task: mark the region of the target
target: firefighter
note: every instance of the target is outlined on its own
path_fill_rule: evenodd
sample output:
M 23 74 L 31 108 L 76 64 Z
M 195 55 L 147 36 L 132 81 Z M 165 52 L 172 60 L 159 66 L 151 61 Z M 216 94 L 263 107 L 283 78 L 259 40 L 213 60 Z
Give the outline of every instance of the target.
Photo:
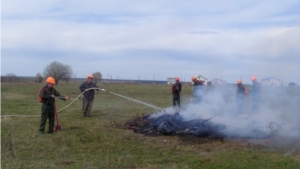
M 239 79 L 237 81 L 237 88 L 235 92 L 236 96 L 237 105 L 237 109 L 239 114 L 242 113 L 242 106 L 244 97 L 245 89 L 244 84 L 243 86 L 242 81 L 243 80 Z
M 251 79 L 253 84 L 251 94 L 252 92 L 252 112 L 258 112 L 259 108 L 260 92 L 260 85 L 257 81 L 257 80 L 256 76 L 252 76 Z
M 92 74 L 91 74 L 86 77 L 87 80 L 83 83 L 81 84 L 79 88 L 81 92 L 84 92 L 83 97 L 84 95 L 83 108 L 83 117 L 91 117 L 91 110 L 93 105 L 94 97 L 94 90 L 90 90 L 90 88 L 98 88 L 97 91 L 99 91 L 99 87 L 94 83 L 92 82 L 93 78 L 94 78 Z
M 193 102 L 196 103 L 201 103 L 202 99 L 203 89 L 203 81 L 201 80 L 197 80 L 195 76 L 194 76 L 191 78 L 194 84 L 193 91 L 192 90 L 193 98 Z
M 176 107 L 176 102 L 177 104 L 177 106 L 180 108 L 181 107 L 180 102 L 180 95 L 182 86 L 180 82 L 180 80 L 177 76 L 175 80 L 175 82 L 172 86 L 172 90 L 171 90 L 173 98 L 172 100 L 173 102 L 173 107 Z
M 41 121 L 39 129 L 39 133 L 44 135 L 44 131 L 47 119 L 49 119 L 49 128 L 48 133 L 53 133 L 54 127 L 55 116 L 54 111 L 55 97 L 58 97 L 63 100 L 69 100 L 70 98 L 66 96 L 61 96 L 59 92 L 58 93 L 54 87 L 53 87 L 55 84 L 55 80 L 53 77 L 49 77 L 46 79 L 47 85 L 41 89 L 40 96 L 42 100 L 42 108 Z

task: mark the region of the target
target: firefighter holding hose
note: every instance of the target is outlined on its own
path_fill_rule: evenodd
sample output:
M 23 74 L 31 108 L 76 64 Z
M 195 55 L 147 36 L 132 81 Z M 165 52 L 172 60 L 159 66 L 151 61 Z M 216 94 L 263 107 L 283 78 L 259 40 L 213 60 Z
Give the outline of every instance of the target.
M 54 129 L 55 113 L 55 97 L 56 97 L 63 100 L 69 100 L 70 98 L 66 96 L 61 96 L 59 92 L 58 93 L 54 87 L 53 87 L 55 84 L 55 79 L 52 77 L 48 77 L 46 80 L 47 84 L 46 86 L 41 89 L 40 88 L 39 98 L 42 105 L 41 124 L 40 122 L 39 132 L 40 134 L 44 134 L 44 131 L 47 119 L 49 119 L 49 129 L 48 133 L 53 133 Z
M 90 90 L 90 88 L 98 88 L 95 90 L 99 91 L 100 90 L 98 86 L 94 83 L 92 82 L 93 78 L 94 78 L 92 74 L 91 74 L 86 77 L 87 80 L 83 83 L 81 84 L 79 88 L 82 91 L 80 92 L 84 92 L 83 97 L 84 101 L 83 108 L 83 117 L 91 117 L 91 110 L 93 105 L 94 97 L 94 90 Z
M 180 79 L 177 77 L 176 76 L 175 82 L 172 86 L 172 88 L 171 92 L 173 97 L 172 102 L 173 100 L 173 106 L 176 107 L 176 102 L 177 104 L 177 106 L 180 108 L 181 107 L 180 100 L 181 87 L 182 88 L 180 81 L 179 83 Z

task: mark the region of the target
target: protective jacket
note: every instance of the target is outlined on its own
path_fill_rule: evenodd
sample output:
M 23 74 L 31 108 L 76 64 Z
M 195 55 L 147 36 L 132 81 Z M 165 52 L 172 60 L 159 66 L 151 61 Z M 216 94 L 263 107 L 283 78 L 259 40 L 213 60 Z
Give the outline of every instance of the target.
M 180 94 L 182 86 L 181 87 L 181 83 L 174 83 L 172 86 L 172 94 Z
M 244 95 L 245 88 L 243 84 L 239 84 L 241 85 L 237 85 L 236 93 L 236 97 L 239 99 L 243 99 Z
M 252 94 L 254 95 L 258 95 L 260 92 L 260 84 L 256 81 L 253 82 L 252 90 Z
M 88 83 L 87 81 L 83 83 L 82 83 L 79 88 L 81 91 L 82 93 L 85 89 L 94 88 L 99 88 L 97 85 L 92 82 Z M 84 98 L 90 100 L 90 99 L 94 99 L 94 90 L 89 90 L 83 94 Z
M 60 93 L 56 91 L 56 89 L 52 87 L 53 88 L 48 88 L 47 84 L 46 86 L 42 88 L 41 95 L 42 100 L 44 100 L 41 102 L 47 106 L 53 106 L 54 102 L 55 104 L 55 99 L 50 96 L 53 95 L 57 97 L 63 97 L 58 99 L 66 100 L 64 98 L 65 96 L 60 95 Z
M 199 90 L 200 92 L 203 88 L 203 82 L 198 80 L 197 79 L 194 83 L 193 91 L 193 95 L 195 96 L 199 95 Z

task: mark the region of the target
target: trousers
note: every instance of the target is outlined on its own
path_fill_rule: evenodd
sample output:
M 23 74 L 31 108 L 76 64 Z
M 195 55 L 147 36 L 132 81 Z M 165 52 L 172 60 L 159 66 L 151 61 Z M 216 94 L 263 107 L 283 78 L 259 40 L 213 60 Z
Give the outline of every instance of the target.
M 84 99 L 83 110 L 83 116 L 87 116 L 87 117 L 91 116 L 91 111 L 93 104 L 94 99 Z
M 54 105 L 48 106 L 46 104 L 42 104 L 42 108 L 41 121 L 39 129 L 40 132 L 44 132 L 45 127 L 47 120 L 48 118 L 49 120 L 49 131 L 47 132 L 53 132 L 54 128 L 55 115 L 54 112 Z

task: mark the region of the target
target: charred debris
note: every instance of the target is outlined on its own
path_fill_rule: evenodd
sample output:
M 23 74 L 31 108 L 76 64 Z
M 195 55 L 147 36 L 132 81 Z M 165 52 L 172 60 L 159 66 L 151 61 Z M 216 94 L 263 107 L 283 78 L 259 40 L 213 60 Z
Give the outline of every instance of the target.
M 213 118 L 203 119 L 197 119 L 186 121 L 184 119 L 179 112 L 175 112 L 177 113 L 171 115 L 166 113 L 160 116 L 154 116 L 149 114 L 141 116 L 136 116 L 136 117 L 125 122 L 123 128 L 132 129 L 136 133 L 148 135 L 192 135 L 196 137 L 203 137 L 219 139 L 228 138 L 246 138 L 261 139 L 266 138 L 270 136 L 271 132 L 266 132 L 262 130 L 254 129 L 249 132 L 245 135 L 233 134 L 227 135 L 226 130 L 227 126 L 225 124 L 213 122 Z
M 221 124 L 215 124 L 210 120 L 213 118 L 205 119 L 197 119 L 188 121 L 184 121 L 181 115 L 178 112 L 172 115 L 166 113 L 158 117 L 153 117 L 150 115 L 145 115 L 141 117 L 138 116 L 126 122 L 125 123 L 125 127 L 131 129 L 136 133 L 144 134 L 161 135 L 159 134 L 168 135 L 193 135 L 199 137 L 223 138 L 223 135 L 218 131 L 225 129 L 227 125 Z

